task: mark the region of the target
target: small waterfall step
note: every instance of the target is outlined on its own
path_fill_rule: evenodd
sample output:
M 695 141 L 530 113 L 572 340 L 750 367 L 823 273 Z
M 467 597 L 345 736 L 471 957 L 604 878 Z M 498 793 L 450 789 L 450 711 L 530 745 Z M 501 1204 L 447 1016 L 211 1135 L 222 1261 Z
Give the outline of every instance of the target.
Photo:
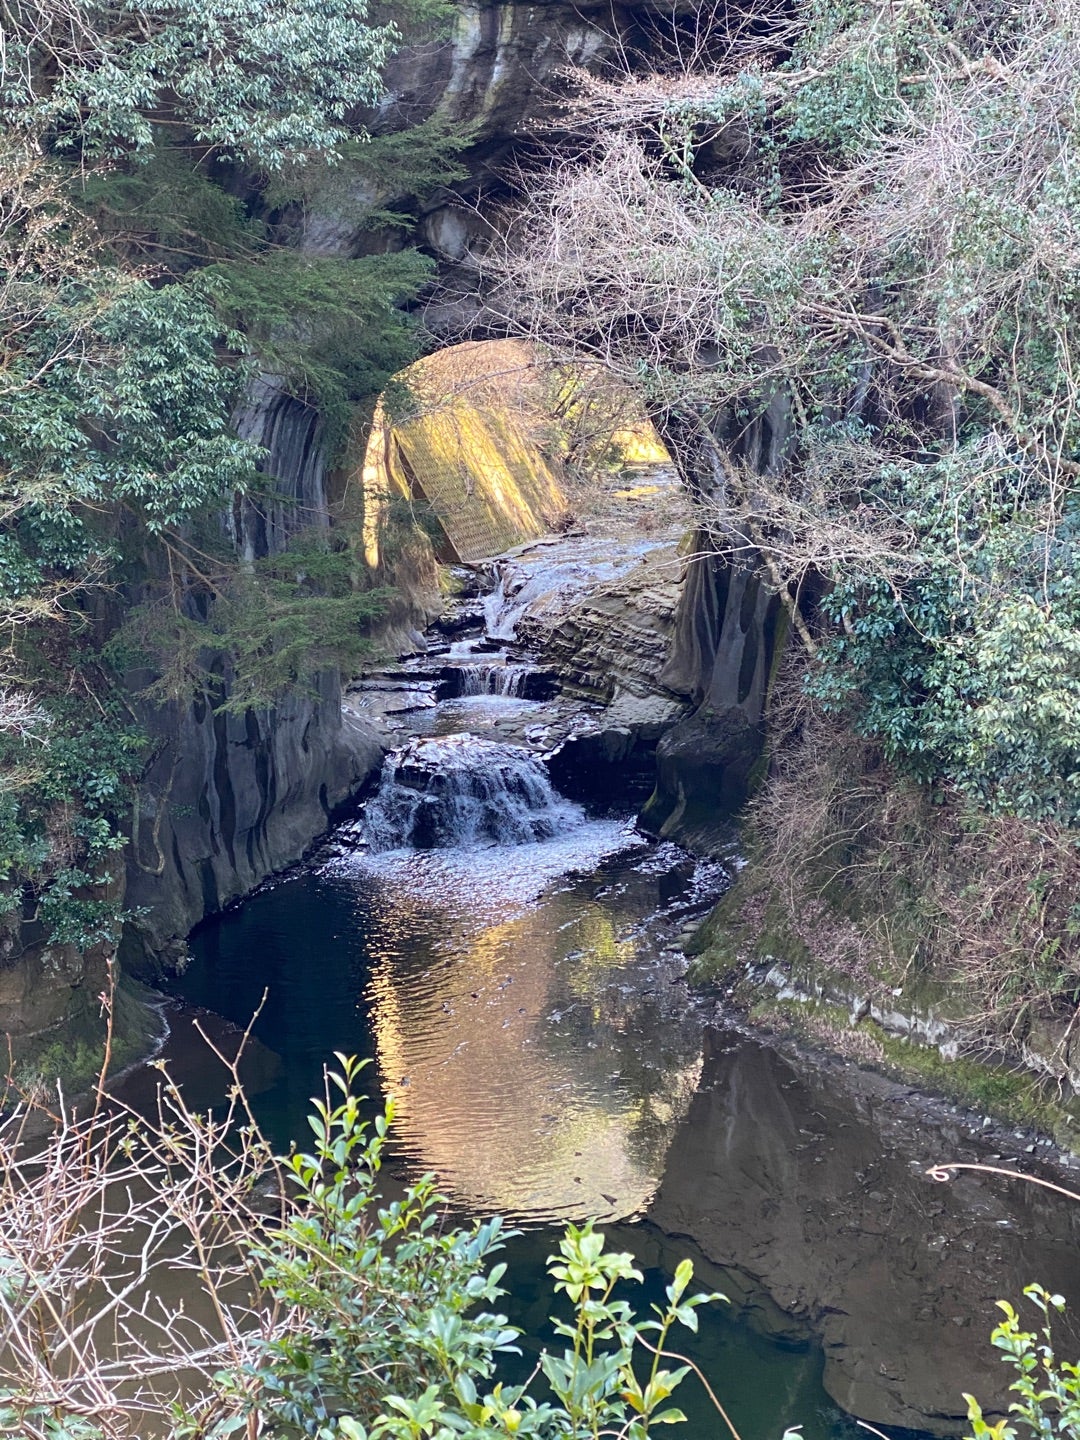
M 482 844 L 515 845 L 547 840 L 576 828 L 583 821 L 583 810 L 556 794 L 542 762 L 523 748 L 483 740 L 468 733 L 445 737 L 413 740 L 386 758 L 376 795 L 366 805 L 363 834 L 371 851 L 444 848 Z
M 523 688 L 531 673 L 528 667 L 505 664 L 467 664 L 459 667 L 461 674 L 461 695 L 468 696 L 491 694 L 514 698 L 523 698 Z
M 443 683 L 439 698 L 452 698 L 490 696 L 528 700 L 549 700 L 558 693 L 558 681 L 555 672 L 547 668 L 521 663 L 514 663 L 502 658 L 494 663 L 475 661 L 448 665 L 442 670 Z

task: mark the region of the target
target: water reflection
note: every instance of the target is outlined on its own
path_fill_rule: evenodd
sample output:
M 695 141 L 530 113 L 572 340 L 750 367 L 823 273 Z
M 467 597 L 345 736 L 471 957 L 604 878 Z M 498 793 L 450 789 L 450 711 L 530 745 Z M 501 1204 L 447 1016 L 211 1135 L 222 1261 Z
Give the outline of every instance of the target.
M 513 1279 L 512 1316 L 526 1328 L 524 1365 L 530 1370 L 547 1332 L 552 1290 L 542 1271 L 556 1237 L 536 1225 L 569 1216 L 658 1214 L 673 1196 L 654 1194 L 664 1172 L 681 1174 L 683 1196 L 694 1199 L 687 1146 L 700 1118 L 694 1093 L 702 1067 L 704 1033 L 665 955 L 692 866 L 672 847 L 646 845 L 620 822 L 594 820 L 551 842 L 526 846 L 342 856 L 318 874 L 299 875 L 222 917 L 195 938 L 196 959 L 182 986 L 187 997 L 244 1023 L 267 988 L 256 1034 L 283 1062 L 254 1100 L 261 1119 L 280 1146 L 306 1134 L 305 1114 L 324 1059 L 336 1048 L 376 1057 L 379 1085 L 400 1104 L 392 1183 L 431 1168 L 464 1212 L 502 1211 L 527 1225 L 508 1251 Z M 698 1337 L 680 1337 L 722 1392 L 747 1436 L 780 1436 L 788 1423 L 803 1422 L 806 1440 L 848 1440 L 849 1433 L 821 1389 L 822 1352 L 746 1279 L 712 1268 L 698 1252 L 700 1283 L 738 1297 L 738 1304 L 710 1312 Z M 613 1226 L 612 1241 L 639 1253 L 652 1300 L 659 1299 L 676 1260 L 691 1246 L 652 1225 Z M 685 1395 L 690 1440 L 717 1434 L 715 1412 L 693 1388 Z M 755 1270 L 753 1235 L 743 1263 Z M 690 1228 L 673 1212 L 673 1232 Z
M 693 1026 L 663 1025 L 658 1003 L 667 986 L 656 980 L 647 999 L 635 993 L 652 957 L 639 951 L 634 937 L 618 938 L 613 914 L 596 901 L 586 901 L 574 885 L 551 897 L 544 908 L 477 931 L 470 944 L 422 970 L 405 955 L 374 955 L 370 988 L 372 1022 L 380 1071 L 397 1102 L 400 1145 L 419 1167 L 436 1171 L 443 1186 L 471 1209 L 553 1216 L 633 1213 L 646 1204 L 659 1180 L 669 1123 L 689 1105 L 700 1064 L 700 1039 Z M 647 1068 L 636 1062 L 643 1037 L 658 1030 L 668 1042 Z
M 790 1331 L 781 1342 L 745 1325 L 738 1306 L 717 1301 L 700 1312 L 700 1332 L 675 1331 L 671 1342 L 674 1349 L 691 1357 L 711 1381 L 743 1440 L 779 1440 L 788 1426 L 798 1425 L 805 1440 L 866 1440 L 866 1434 L 829 1402 L 821 1387 L 822 1359 L 820 1348 Z M 544 1349 L 562 1346 L 549 1317 L 570 1318 L 563 1297 L 556 1299 L 543 1278 L 551 1237 L 531 1232 L 511 1240 L 506 1250 L 514 1289 L 507 1302 L 514 1323 L 523 1328 L 520 1362 L 506 1364 L 514 1380 L 528 1377 Z M 653 1305 L 663 1305 L 674 1265 L 685 1256 L 693 1259 L 695 1287 L 733 1294 L 729 1274 L 717 1271 L 682 1237 L 670 1241 L 649 1225 L 613 1225 L 607 1231 L 610 1247 L 631 1252 L 645 1282 L 619 1289 L 640 1317 Z M 672 1440 L 721 1440 L 729 1434 L 699 1381 L 692 1374 L 678 1391 L 677 1402 L 690 1424 L 669 1431 Z M 891 1440 L 927 1440 L 913 1435 L 896 1435 Z
M 1072 1314 L 1060 1326 L 1063 1348 L 1074 1354 L 1080 1290 L 1080 1209 L 1039 1188 L 966 1173 L 949 1186 L 929 1180 L 926 1168 L 945 1159 L 1001 1161 L 989 1143 L 971 1136 L 958 1117 L 928 1112 L 917 1096 L 879 1076 L 822 1057 L 786 1055 L 744 1036 L 711 1030 L 698 1093 L 669 1151 L 664 1182 L 649 1215 L 661 1232 L 691 1237 L 714 1265 L 742 1270 L 748 1305 L 760 1304 L 756 1291 L 763 1289 L 788 1316 L 811 1320 L 825 1342 L 825 1388 L 845 1409 L 874 1422 L 933 1429 L 943 1435 L 963 1434 L 966 1390 L 1003 1407 L 1006 1372 L 988 1340 L 999 1297 L 1019 1302 L 1023 1286 L 1035 1279 L 1066 1294 Z M 717 1287 L 734 1294 L 726 1276 Z
M 446 736 L 463 732 L 498 732 L 499 727 L 535 718 L 537 707 L 535 702 L 502 694 L 483 694 L 479 695 L 466 695 L 445 701 L 424 711 L 419 711 L 409 716 L 409 733 L 417 735 Z
M 676 922 L 658 911 L 661 879 L 683 857 L 647 845 L 620 821 L 590 820 L 568 835 L 540 844 L 338 857 L 322 874 L 298 877 L 259 896 L 195 939 L 196 960 L 183 982 L 184 996 L 244 1022 L 266 986 L 269 994 L 255 1033 L 284 1060 L 280 1077 L 259 1102 L 280 1141 L 302 1134 L 302 1111 L 323 1059 L 337 1048 L 375 1057 L 380 1090 L 397 1104 L 395 1153 L 411 1173 L 434 1171 L 448 1196 L 471 1213 L 496 1211 L 531 1222 L 596 1214 L 615 1219 L 640 1213 L 655 1192 L 673 1129 L 689 1107 L 701 1065 L 701 1028 L 662 953 Z

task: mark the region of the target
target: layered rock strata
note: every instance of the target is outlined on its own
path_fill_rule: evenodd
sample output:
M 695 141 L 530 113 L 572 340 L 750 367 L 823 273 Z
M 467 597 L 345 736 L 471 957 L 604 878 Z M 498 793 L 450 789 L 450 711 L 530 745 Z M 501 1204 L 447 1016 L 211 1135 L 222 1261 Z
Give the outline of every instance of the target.
M 686 702 L 688 713 L 665 732 L 657 748 L 656 789 L 644 811 L 642 822 L 657 834 L 707 852 L 727 844 L 726 823 L 747 798 L 758 777 L 765 743 L 765 715 L 771 681 L 787 635 L 786 616 L 777 596 L 769 593 L 753 571 L 737 569 L 713 552 L 707 536 L 695 536 L 673 626 L 670 650 L 659 681 Z
M 555 672 L 562 693 L 605 708 L 589 723 L 579 725 L 547 761 L 553 780 L 565 793 L 586 798 L 619 794 L 620 798 L 644 800 L 653 789 L 657 743 L 686 710 L 685 701 L 663 684 L 661 677 L 672 642 L 680 589 L 680 564 L 673 544 L 653 550 L 627 572 L 573 599 L 564 608 L 529 611 L 518 625 L 519 637 Z

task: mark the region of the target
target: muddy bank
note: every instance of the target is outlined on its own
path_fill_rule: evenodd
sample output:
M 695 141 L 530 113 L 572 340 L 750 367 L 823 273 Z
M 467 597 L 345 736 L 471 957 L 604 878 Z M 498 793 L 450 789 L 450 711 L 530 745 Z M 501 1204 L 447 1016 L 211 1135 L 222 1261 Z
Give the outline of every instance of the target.
M 1019 1302 L 1024 1285 L 1036 1280 L 1064 1293 L 1074 1306 L 1080 1298 L 1080 1207 L 1037 1187 L 990 1176 L 964 1174 L 947 1186 L 935 1183 L 924 1174 L 929 1166 L 951 1160 L 1014 1165 L 1018 1154 L 1033 1168 L 1025 1153 L 1029 1137 L 988 1127 L 986 1140 L 972 1135 L 973 1118 L 852 1063 L 771 1045 L 733 1030 L 709 1028 L 699 1088 L 669 1150 L 663 1183 L 648 1218 L 669 1236 L 689 1236 L 711 1262 L 743 1271 L 790 1319 L 807 1321 L 825 1345 L 825 1388 L 843 1409 L 864 1419 L 951 1435 L 962 1434 L 965 1390 L 1002 1407 L 1008 1374 L 989 1342 L 999 1297 Z M 1062 1351 L 1077 1349 L 1077 1334 L 1063 1326 Z

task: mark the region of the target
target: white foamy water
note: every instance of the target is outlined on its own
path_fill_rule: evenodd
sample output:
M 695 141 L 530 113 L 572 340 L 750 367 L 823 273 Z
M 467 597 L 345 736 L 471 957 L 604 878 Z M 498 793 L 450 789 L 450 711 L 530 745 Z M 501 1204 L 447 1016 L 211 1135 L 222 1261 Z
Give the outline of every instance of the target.
M 556 794 L 542 762 L 525 749 L 463 734 L 448 737 L 415 740 L 386 758 L 377 793 L 365 808 L 364 831 L 368 846 L 375 852 L 402 849 L 441 849 L 482 844 L 517 845 L 545 840 L 577 829 L 584 817 L 581 808 Z

